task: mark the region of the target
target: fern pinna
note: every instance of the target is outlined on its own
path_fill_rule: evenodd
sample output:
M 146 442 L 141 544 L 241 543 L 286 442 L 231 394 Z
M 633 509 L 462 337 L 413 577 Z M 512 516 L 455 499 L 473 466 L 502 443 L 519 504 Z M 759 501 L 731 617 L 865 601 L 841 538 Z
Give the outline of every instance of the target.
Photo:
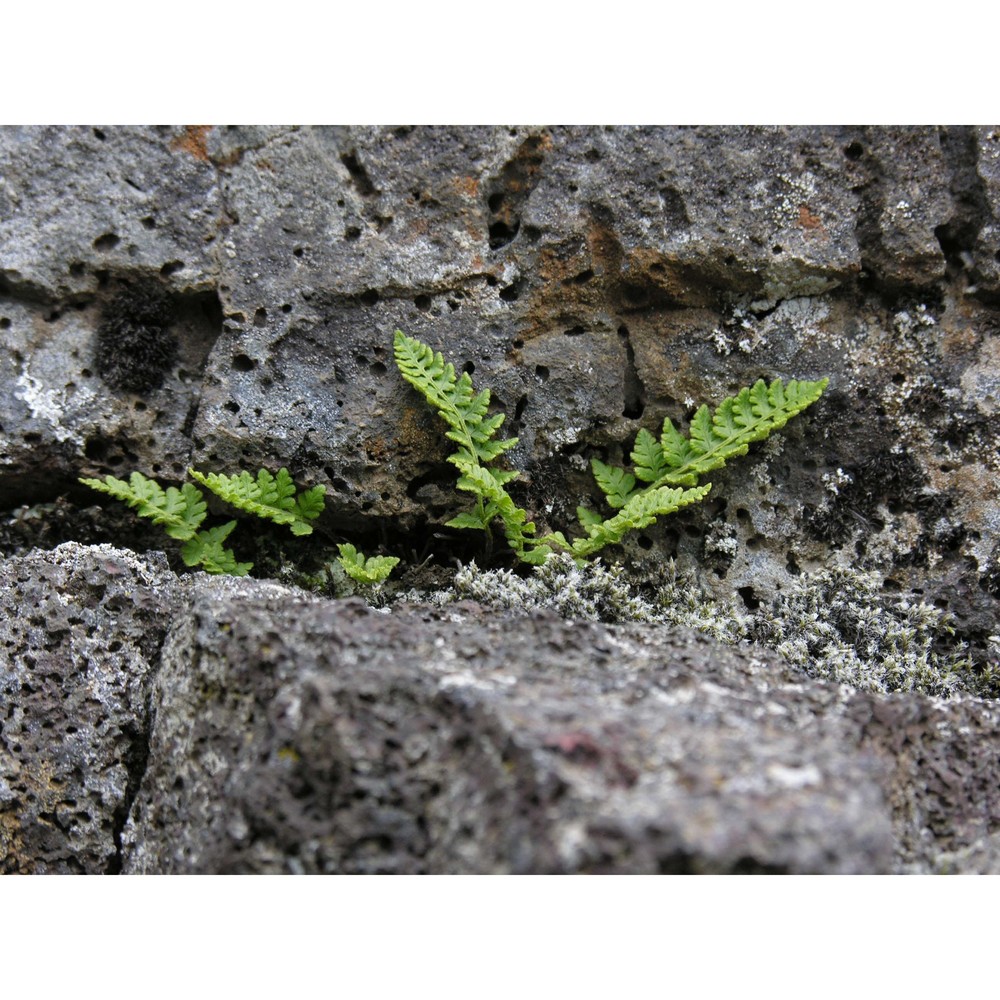
M 337 561 L 351 579 L 360 584 L 372 586 L 376 586 L 384 581 L 400 561 L 399 557 L 387 556 L 378 556 L 366 557 L 351 543 L 338 544 L 339 555 Z
M 457 487 L 476 495 L 476 511 L 459 515 L 448 522 L 449 526 L 490 531 L 490 523 L 499 516 L 511 547 L 522 561 L 539 564 L 554 550 L 567 551 L 580 562 L 622 539 L 630 531 L 645 528 L 661 517 L 705 498 L 711 485 L 698 486 L 699 477 L 722 466 L 731 458 L 746 454 L 750 444 L 763 439 L 819 398 L 829 381 L 775 380 L 769 386 L 762 380 L 723 402 L 713 413 L 706 404 L 698 409 L 686 438 L 667 418 L 658 439 L 645 429 L 639 430 L 631 455 L 634 472 L 592 460 L 593 475 L 609 506 L 618 512 L 608 518 L 581 506 L 577 511 L 583 535 L 569 541 L 561 531 L 535 538 L 535 527 L 523 509 L 517 507 L 504 488 L 518 473 L 486 468 L 486 464 L 514 446 L 518 439 L 492 440 L 503 421 L 502 413 L 488 418 L 489 390 L 476 393 L 467 372 L 458 377 L 452 364 L 421 342 L 396 330 L 394 342 L 396 361 L 402 376 L 423 395 L 450 427 L 446 436 L 459 446 L 449 459 L 460 471 Z
M 245 576 L 252 567 L 252 563 L 242 563 L 237 561 L 233 552 L 222 544 L 236 526 L 235 520 L 214 528 L 202 530 L 200 526 L 206 517 L 207 507 L 201 490 L 189 483 L 183 484 L 181 488 L 171 487 L 164 489 L 160 484 L 138 472 L 133 472 L 128 482 L 108 474 L 104 479 L 80 478 L 81 483 L 124 502 L 134 509 L 139 516 L 148 518 L 163 527 L 169 537 L 185 542 L 181 550 L 182 561 L 189 567 L 200 566 L 209 573 Z

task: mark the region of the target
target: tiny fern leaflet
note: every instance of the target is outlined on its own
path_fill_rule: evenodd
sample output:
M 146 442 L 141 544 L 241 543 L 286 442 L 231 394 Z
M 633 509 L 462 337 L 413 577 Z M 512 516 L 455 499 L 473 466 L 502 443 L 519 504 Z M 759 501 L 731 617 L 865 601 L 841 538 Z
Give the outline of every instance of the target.
M 236 526 L 236 521 L 232 520 L 223 525 L 199 532 L 184 544 L 181 551 L 182 558 L 187 566 L 201 566 L 207 573 L 246 576 L 254 564 L 247 562 L 238 562 L 230 549 L 225 548 L 222 544 Z
M 349 577 L 357 583 L 368 585 L 376 585 L 385 580 L 400 560 L 396 557 L 384 556 L 373 556 L 367 558 L 350 543 L 338 544 L 339 555 L 337 560 Z

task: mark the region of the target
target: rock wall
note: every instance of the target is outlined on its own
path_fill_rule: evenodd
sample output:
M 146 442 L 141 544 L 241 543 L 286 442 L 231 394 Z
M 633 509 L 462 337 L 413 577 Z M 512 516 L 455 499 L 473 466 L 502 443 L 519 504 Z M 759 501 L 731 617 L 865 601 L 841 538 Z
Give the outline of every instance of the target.
M 492 393 L 519 445 L 508 457 L 523 475 L 511 490 L 542 528 L 567 529 L 578 504 L 599 505 L 587 460 L 626 461 L 636 431 L 670 417 L 683 425 L 699 403 L 719 401 L 760 377 L 831 378 L 825 397 L 779 435 L 712 477 L 712 497 L 630 540 L 619 557 L 652 578 L 670 557 L 707 590 L 757 608 L 816 570 L 856 566 L 876 573 L 887 595 L 911 595 L 946 611 L 980 672 L 995 664 L 1000 598 L 1000 445 L 996 419 L 1000 366 L 1000 128 L 215 128 L 0 128 L 0 554 L 43 552 L 65 541 L 126 544 L 144 553 L 166 546 L 161 531 L 99 505 L 77 478 L 139 471 L 176 483 L 190 465 L 216 471 L 287 466 L 300 485 L 324 484 L 329 501 L 315 537 L 286 547 L 290 560 L 316 558 L 344 538 L 401 555 L 419 585 L 454 561 L 486 556 L 477 538 L 442 527 L 462 507 L 439 423 L 394 371 L 391 342 L 397 327 L 435 346 Z M 13 609 L 0 739 L 30 746 L 13 722 L 24 696 L 79 704 L 78 740 L 113 723 L 136 735 L 118 764 L 94 757 L 85 770 L 108 778 L 100 793 L 84 783 L 61 821 L 87 840 L 87 849 L 45 846 L 59 797 L 40 772 L 14 791 L 20 824 L 7 849 L 47 870 L 110 870 L 123 863 L 122 823 L 138 793 L 134 774 L 148 734 L 141 705 L 155 678 L 185 661 L 176 637 L 159 652 L 117 637 L 136 674 L 125 700 L 90 704 L 92 646 L 75 646 L 81 611 L 70 611 L 41 689 L 25 673 L 51 640 L 25 641 Z M 224 860 L 208 848 L 222 821 L 205 816 L 211 836 L 180 861 L 134 842 L 133 866 L 281 866 L 282 851 Z M 608 866 L 588 846 L 574 862 L 554 847 L 523 863 L 478 857 L 473 867 Z M 278 573 L 274 534 L 262 529 L 239 555 Z M 813 862 L 769 849 L 751 854 L 769 869 L 806 870 Z M 326 846 L 305 867 L 365 866 L 345 849 Z M 177 583 L 163 578 L 164 628 L 183 629 L 171 616 Z M 30 556 L 39 587 L 61 588 L 42 557 Z M 885 866 L 887 841 L 879 842 L 859 868 Z M 935 850 L 975 850 L 973 834 Z M 724 850 L 707 867 L 737 865 Z M 201 644 L 196 621 L 183 642 Z M 35 727 L 33 753 L 48 739 Z
M 546 527 L 567 528 L 578 503 L 597 500 L 584 458 L 625 458 L 637 428 L 689 417 L 695 404 L 717 401 L 758 377 L 831 377 L 827 397 L 783 437 L 784 452 L 757 452 L 756 462 L 715 476 L 714 500 L 640 541 L 703 568 L 720 592 L 771 593 L 799 569 L 862 560 L 900 588 L 918 587 L 957 614 L 964 634 L 982 647 L 997 602 L 997 303 L 1000 291 L 1000 132 L 988 129 L 676 128 L 187 128 L 5 129 L 0 138 L 0 503 L 9 508 L 81 497 L 75 478 L 137 468 L 170 479 L 192 464 L 220 469 L 287 465 L 299 481 L 329 489 L 328 527 L 426 548 L 457 505 L 440 427 L 393 370 L 390 339 L 396 327 L 429 342 L 491 389 L 520 443 L 510 460 L 524 472 L 517 499 Z M 733 536 L 738 555 L 727 559 L 703 548 L 712 533 Z M 167 293 L 166 307 L 150 317 L 150 288 Z M 476 555 L 456 537 L 435 545 Z

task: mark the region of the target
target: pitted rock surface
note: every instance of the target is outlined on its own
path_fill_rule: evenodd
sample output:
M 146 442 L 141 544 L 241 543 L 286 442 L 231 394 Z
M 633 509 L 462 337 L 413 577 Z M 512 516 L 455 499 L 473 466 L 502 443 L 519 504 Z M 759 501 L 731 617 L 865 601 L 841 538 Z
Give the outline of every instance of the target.
M 5 872 L 796 872 L 989 871 L 995 864 L 993 842 L 1000 817 L 998 714 L 995 703 L 969 698 L 945 702 L 915 695 L 878 696 L 803 678 L 759 647 L 728 647 L 686 629 L 567 621 L 548 613 L 490 617 L 475 603 L 375 611 L 359 600 L 331 601 L 271 582 L 191 575 L 179 580 L 161 561 L 102 546 L 69 545 L 0 562 L 5 617 L 2 636 L 0 829 Z
M 892 833 L 877 760 L 845 743 L 845 731 L 835 720 L 838 691 L 795 687 L 774 664 L 723 648 L 702 637 L 564 621 L 550 614 L 482 624 L 474 606 L 439 617 L 421 607 L 381 615 L 356 602 L 322 602 L 266 590 L 205 582 L 195 588 L 192 614 L 176 623 L 167 642 L 154 700 L 156 718 L 148 770 L 125 835 L 125 871 L 272 872 L 878 871 L 891 867 Z
M 148 745 L 148 698 L 159 651 L 180 588 L 162 556 L 142 556 L 105 546 L 89 548 L 69 543 L 58 548 L 0 562 L 0 872 L 105 873 L 120 869 L 119 834 L 145 765 Z
M 987 128 L 469 128 L 189 128 L 11 128 L 0 130 L 0 499 L 10 509 L 65 502 L 91 503 L 76 478 L 138 469 L 176 484 L 191 464 L 214 471 L 288 467 L 298 483 L 328 487 L 325 527 L 365 539 L 397 540 L 415 549 L 472 543 L 468 535 L 435 543 L 459 502 L 440 424 L 393 369 L 391 344 L 397 327 L 429 343 L 487 387 L 520 443 L 508 458 L 523 473 L 514 495 L 543 530 L 571 528 L 577 505 L 599 506 L 588 460 L 626 461 L 636 432 L 669 416 L 683 426 L 699 403 L 716 403 L 759 377 L 831 378 L 824 398 L 769 446 L 713 476 L 713 499 L 628 542 L 626 559 L 676 557 L 720 596 L 742 590 L 753 601 L 772 597 L 802 570 L 860 561 L 896 589 L 916 589 L 954 614 L 959 635 L 982 663 L 997 621 L 1000 507 L 996 409 L 1000 234 L 1000 130 Z M 117 346 L 101 336 L 121 296 L 143 299 L 151 284 L 166 290 L 172 317 L 164 327 L 128 318 Z M 729 556 L 704 546 L 710 536 L 731 538 Z

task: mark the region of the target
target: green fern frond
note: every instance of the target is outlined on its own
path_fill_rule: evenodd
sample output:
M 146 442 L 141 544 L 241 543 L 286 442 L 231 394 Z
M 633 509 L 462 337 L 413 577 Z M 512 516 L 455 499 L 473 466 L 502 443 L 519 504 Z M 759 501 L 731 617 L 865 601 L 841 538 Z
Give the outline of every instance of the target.
M 198 530 L 208 511 L 202 492 L 192 484 L 186 483 L 179 489 L 171 486 L 164 490 L 156 481 L 134 471 L 128 482 L 109 475 L 104 480 L 81 478 L 81 483 L 124 502 L 135 509 L 139 516 L 146 517 L 161 525 L 170 537 L 185 542 L 180 553 L 187 566 L 201 566 L 208 573 L 226 573 L 239 576 L 246 575 L 252 567 L 252 563 L 239 563 L 231 550 L 224 548 L 222 544 L 236 525 L 235 521 L 217 528 Z
M 764 439 L 818 399 L 828 384 L 828 379 L 813 381 L 790 380 L 787 384 L 776 378 L 769 386 L 762 380 L 723 402 L 713 413 L 707 405 L 700 406 L 692 419 L 689 438 L 682 435 L 669 418 L 665 419 L 659 443 L 645 428 L 638 432 L 631 456 L 635 469 L 635 478 L 647 484 L 637 492 L 643 492 L 663 486 L 695 486 L 699 477 L 724 466 L 729 459 L 747 454 L 750 444 Z M 624 489 L 630 476 L 622 469 L 595 461 L 593 465 L 596 480 L 611 507 L 621 507 L 632 495 Z
M 394 352 L 397 366 L 404 379 L 420 393 L 448 425 L 447 438 L 459 446 L 448 459 L 459 471 L 458 488 L 476 495 L 475 512 L 460 514 L 448 522 L 451 527 L 483 530 L 490 536 L 492 522 L 499 517 L 503 521 L 505 537 L 520 559 L 531 562 L 545 561 L 546 551 L 533 555 L 535 525 L 527 520 L 527 514 L 513 502 L 504 487 L 519 475 L 516 471 L 486 468 L 486 465 L 517 444 L 518 438 L 494 439 L 504 420 L 503 413 L 487 416 L 491 396 L 488 389 L 477 393 L 467 372 L 457 375 L 453 365 L 445 361 L 442 354 L 397 330 L 394 337 Z
M 188 470 L 191 476 L 226 502 L 241 510 L 288 526 L 294 535 L 301 536 L 310 534 L 314 528 L 309 522 L 319 516 L 324 508 L 325 486 L 317 485 L 297 496 L 294 483 L 286 468 L 282 468 L 275 476 L 265 469 L 259 470 L 255 478 L 245 470 L 234 476 L 214 473 L 203 474 L 193 469 Z
M 746 454 L 750 444 L 764 439 L 818 399 L 828 385 L 828 378 L 816 381 L 790 380 L 787 384 L 776 378 L 769 387 L 762 379 L 724 402 L 712 413 L 707 405 L 700 407 L 692 420 L 689 439 L 684 439 L 673 427 L 669 420 L 665 420 L 661 442 L 664 461 L 671 469 L 659 478 L 673 484 L 688 476 L 698 477 L 721 467 L 731 458 Z
M 576 539 L 572 545 L 573 555 L 585 558 L 594 554 L 608 545 L 620 543 L 628 532 L 642 529 L 654 523 L 657 517 L 671 514 L 683 507 L 702 500 L 712 487 L 708 485 L 687 489 L 681 488 L 661 487 L 648 491 L 633 494 L 613 518 L 588 526 L 588 537 Z
M 192 538 L 206 515 L 207 509 L 202 492 L 190 483 L 183 484 L 181 488 L 169 487 L 165 490 L 154 480 L 148 478 L 138 472 L 133 472 L 128 482 L 108 474 L 103 480 L 88 478 L 79 478 L 81 483 L 124 502 L 136 510 L 139 516 L 148 518 L 162 526 L 170 537 L 182 541 Z
M 488 389 L 475 393 L 469 373 L 457 376 L 453 364 L 445 362 L 442 354 L 397 330 L 394 337 L 394 352 L 397 366 L 404 379 L 421 393 L 449 426 L 446 436 L 459 445 L 459 452 L 450 459 L 488 463 L 517 444 L 518 438 L 493 440 L 494 435 L 503 423 L 504 416 L 501 412 L 491 417 L 486 416 L 491 397 Z
M 337 545 L 340 553 L 337 560 L 349 577 L 358 583 L 369 585 L 379 584 L 387 578 L 393 569 L 400 561 L 398 557 L 380 556 L 366 557 L 356 549 L 354 545 L 347 543 Z
M 711 483 L 701 487 L 689 488 L 662 487 L 634 492 L 614 517 L 606 520 L 585 508 L 578 508 L 578 514 L 587 535 L 569 542 L 560 531 L 539 539 L 540 544 L 568 552 L 581 562 L 609 545 L 620 543 L 628 532 L 642 529 L 654 523 L 657 517 L 673 513 L 683 507 L 701 501 L 711 489 Z

